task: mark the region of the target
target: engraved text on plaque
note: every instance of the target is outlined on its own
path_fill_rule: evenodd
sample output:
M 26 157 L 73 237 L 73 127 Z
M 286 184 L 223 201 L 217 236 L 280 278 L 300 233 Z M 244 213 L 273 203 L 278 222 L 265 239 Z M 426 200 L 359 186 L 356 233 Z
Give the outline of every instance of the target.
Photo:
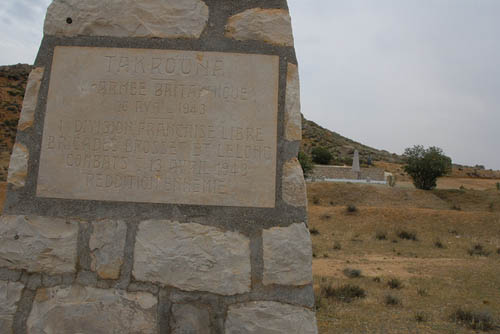
M 43 197 L 94 200 L 258 207 L 274 207 L 277 139 L 278 80 L 279 62 L 277 56 L 209 52 L 81 47 L 55 47 L 44 126 L 37 191 L 37 195 Z

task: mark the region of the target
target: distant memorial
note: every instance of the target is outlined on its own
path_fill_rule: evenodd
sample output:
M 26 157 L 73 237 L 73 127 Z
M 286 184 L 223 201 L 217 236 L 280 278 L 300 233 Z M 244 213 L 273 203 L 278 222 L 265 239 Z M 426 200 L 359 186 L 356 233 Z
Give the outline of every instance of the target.
M 355 173 L 359 173 L 361 172 L 360 165 L 359 154 L 358 150 L 355 150 L 354 153 L 353 161 L 352 166 L 352 171 Z
M 195 0 L 54 0 L 47 11 L 42 44 L 29 80 L 9 169 L 7 198 L 0 222 L 0 327 L 2 333 L 61 333 L 65 334 L 152 333 L 192 334 L 245 333 L 317 333 L 312 280 L 312 248 L 307 222 L 305 181 L 297 157 L 301 136 L 299 79 L 290 18 L 286 0 L 269 1 Z

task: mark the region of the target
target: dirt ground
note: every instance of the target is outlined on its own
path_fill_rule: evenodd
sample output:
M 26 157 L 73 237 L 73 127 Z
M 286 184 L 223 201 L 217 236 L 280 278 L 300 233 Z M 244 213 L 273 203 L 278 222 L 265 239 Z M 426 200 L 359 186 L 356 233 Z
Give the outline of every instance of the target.
M 440 189 L 428 192 L 404 187 L 394 188 L 370 185 L 327 183 L 308 184 L 309 207 L 309 220 L 314 252 L 313 268 L 317 306 L 318 325 L 321 333 L 478 333 L 464 325 L 451 321 L 451 314 L 460 307 L 475 312 L 486 312 L 495 322 L 496 326 L 500 324 L 500 192 L 492 189 L 484 190 L 474 190 Z M 339 287 L 347 284 L 354 285 L 364 289 L 366 296 L 347 303 L 324 293 L 325 287 Z M 349 278 L 344 274 L 345 269 L 359 270 L 361 277 Z M 392 279 L 400 280 L 402 288 L 392 290 L 387 283 Z M 483 255 L 469 255 L 476 245 L 481 245 Z M 401 239 L 401 231 L 413 236 L 415 240 Z M 386 305 L 387 296 L 397 301 L 396 305 Z M 495 327 L 489 333 L 500 333 L 500 327 Z M 347 210 L 347 205 L 355 209 L 353 213 Z

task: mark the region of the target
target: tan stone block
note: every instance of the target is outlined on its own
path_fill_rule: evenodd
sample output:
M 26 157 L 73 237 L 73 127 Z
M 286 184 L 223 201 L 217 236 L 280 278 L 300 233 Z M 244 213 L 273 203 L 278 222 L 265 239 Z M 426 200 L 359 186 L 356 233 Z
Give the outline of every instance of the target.
M 283 285 L 306 285 L 312 283 L 312 246 L 309 231 L 304 223 L 293 224 L 288 227 L 276 227 L 263 231 L 263 255 L 264 261 L 263 284 L 266 285 L 276 284 Z
M 285 139 L 289 141 L 300 141 L 302 138 L 302 124 L 300 98 L 300 87 L 298 66 L 294 64 L 288 63 L 286 96 L 285 109 L 285 118 L 284 116 L 285 124 Z
M 181 224 L 173 221 L 159 220 L 148 220 L 140 223 L 137 234 L 135 245 L 133 275 L 137 280 L 154 282 L 174 286 L 185 291 L 206 291 L 224 295 L 231 295 L 249 292 L 251 283 L 250 272 L 251 272 L 249 239 L 240 233 L 228 231 L 224 232 L 218 228 L 192 223 Z
M 35 67 L 31 72 L 29 76 L 24 96 L 23 105 L 18 124 L 18 130 L 23 131 L 33 126 L 35 111 L 38 99 L 39 92 L 42 78 L 44 73 L 44 67 Z
M 157 323 L 157 298 L 151 294 L 143 292 L 129 293 L 122 290 L 100 289 L 76 285 L 71 287 L 58 287 L 38 290 L 27 323 L 27 334 L 43 334 L 47 333 L 70 334 L 76 333 L 83 334 L 136 333 L 147 334 L 158 334 Z
M 122 221 L 110 220 L 102 220 L 92 223 L 93 229 L 89 242 L 89 246 L 91 254 L 91 270 L 95 271 L 102 279 L 117 279 L 119 278 L 124 256 L 124 251 L 126 239 L 127 227 L 126 223 Z
M 282 197 L 285 202 L 291 205 L 299 207 L 307 207 L 306 187 L 302 169 L 300 164 L 297 158 L 293 158 L 284 164 L 283 168 L 282 185 Z
M 294 46 L 290 14 L 287 10 L 279 9 L 267 9 L 255 8 L 249 9 L 230 17 L 226 26 L 226 36 L 238 40 L 257 40 L 272 44 L 287 46 Z
M 16 142 L 13 147 L 9 165 L 7 182 L 11 184 L 16 188 L 24 187 L 26 180 L 28 167 L 29 153 L 27 147 L 20 143 Z
M 20 283 L 12 282 L 0 281 L 0 334 L 13 334 L 13 324 L 14 316 L 17 310 L 17 305 L 21 298 L 22 292 L 24 285 Z
M 208 21 L 209 10 L 206 4 L 201 0 L 143 0 L 139 1 L 133 0 L 54 0 L 48 9 L 45 21 L 44 30 L 45 35 L 70 36 L 93 36 L 179 38 L 199 38 Z
M 258 301 L 240 304 L 230 305 L 225 326 L 225 334 L 273 334 L 277 333 L 298 334 L 317 334 L 317 326 L 314 312 L 308 309 L 277 302 L 265 301 Z
M 29 272 L 42 272 L 51 274 L 74 273 L 77 259 L 77 248 L 78 226 L 77 222 L 56 218 L 33 216 L 0 216 L 0 267 L 4 267 L 17 270 L 26 270 Z

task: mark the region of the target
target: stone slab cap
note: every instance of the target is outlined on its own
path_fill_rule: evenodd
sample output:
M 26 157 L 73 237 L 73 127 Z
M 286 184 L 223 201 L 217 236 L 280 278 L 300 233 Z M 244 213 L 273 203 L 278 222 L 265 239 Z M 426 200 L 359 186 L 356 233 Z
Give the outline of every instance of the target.
M 300 164 L 297 158 L 293 158 L 285 163 L 283 167 L 282 197 L 285 202 L 291 205 L 298 207 L 307 207 L 306 187 L 302 169 Z
M 7 181 L 12 184 L 14 188 L 20 188 L 25 186 L 26 179 L 27 175 L 28 166 L 29 154 L 28 148 L 24 145 L 18 142 L 16 142 L 13 147 L 9 165 Z
M 77 259 L 77 248 L 78 226 L 77 222 L 57 218 L 33 216 L 0 216 L 0 267 L 5 267 L 15 270 L 26 270 L 29 272 L 41 272 L 56 275 L 56 274 L 71 273 L 75 272 L 75 268 Z
M 298 66 L 294 64 L 288 63 L 287 70 L 286 102 L 285 103 L 285 139 L 289 141 L 298 141 L 302 140 L 302 121 L 300 109 L 300 87 Z
M 278 333 L 297 334 L 318 334 L 315 316 L 311 310 L 296 306 L 276 302 L 264 301 L 259 302 L 253 302 L 231 305 L 229 308 L 225 328 L 225 334 L 274 334 Z
M 226 26 L 226 37 L 242 41 L 249 40 L 256 40 L 265 42 L 271 44 L 283 46 L 293 46 L 294 43 L 290 16 L 288 10 L 278 9 L 272 9 L 253 8 L 244 11 L 230 17 Z
M 177 222 L 165 220 L 149 220 L 140 223 L 136 237 L 133 275 L 138 280 L 170 285 L 186 291 L 205 291 L 223 295 L 233 295 L 249 292 L 251 283 L 250 246 L 249 239 L 237 232 L 223 231 L 217 228 L 191 223 L 181 224 Z
M 69 287 L 59 287 L 37 290 L 32 309 L 27 322 L 27 333 L 32 334 L 59 333 L 83 333 L 87 334 L 130 333 L 153 334 L 158 333 L 157 324 L 157 298 L 151 294 L 143 292 L 129 293 L 121 290 L 100 289 L 76 285 Z
M 293 224 L 288 227 L 276 227 L 263 231 L 263 253 L 264 261 L 263 284 L 266 285 L 274 284 L 287 285 L 306 285 L 312 283 L 312 246 L 309 231 L 304 223 Z
M 68 36 L 93 36 L 167 38 L 199 38 L 208 21 L 209 10 L 206 4 L 201 0 L 95 0 L 54 0 L 47 10 L 44 28 L 45 35 Z
M 103 220 L 92 223 L 93 230 L 89 240 L 89 244 L 91 259 L 91 269 L 96 272 L 102 279 L 119 279 L 121 269 L 124 259 L 124 251 L 126 239 L 127 229 L 126 223 L 122 221 L 107 220 Z
M 4 334 L 8 334 L 13 333 L 13 324 L 14 316 L 17 310 L 17 306 L 21 298 L 22 292 L 24 285 L 16 282 L 12 282 L 0 281 L 0 333 Z
M 27 84 L 24 97 L 22 110 L 20 116 L 18 124 L 18 129 L 22 131 L 32 127 L 34 119 L 35 111 L 38 99 L 39 92 L 42 78 L 44 73 L 44 67 L 35 67 L 30 73 Z

